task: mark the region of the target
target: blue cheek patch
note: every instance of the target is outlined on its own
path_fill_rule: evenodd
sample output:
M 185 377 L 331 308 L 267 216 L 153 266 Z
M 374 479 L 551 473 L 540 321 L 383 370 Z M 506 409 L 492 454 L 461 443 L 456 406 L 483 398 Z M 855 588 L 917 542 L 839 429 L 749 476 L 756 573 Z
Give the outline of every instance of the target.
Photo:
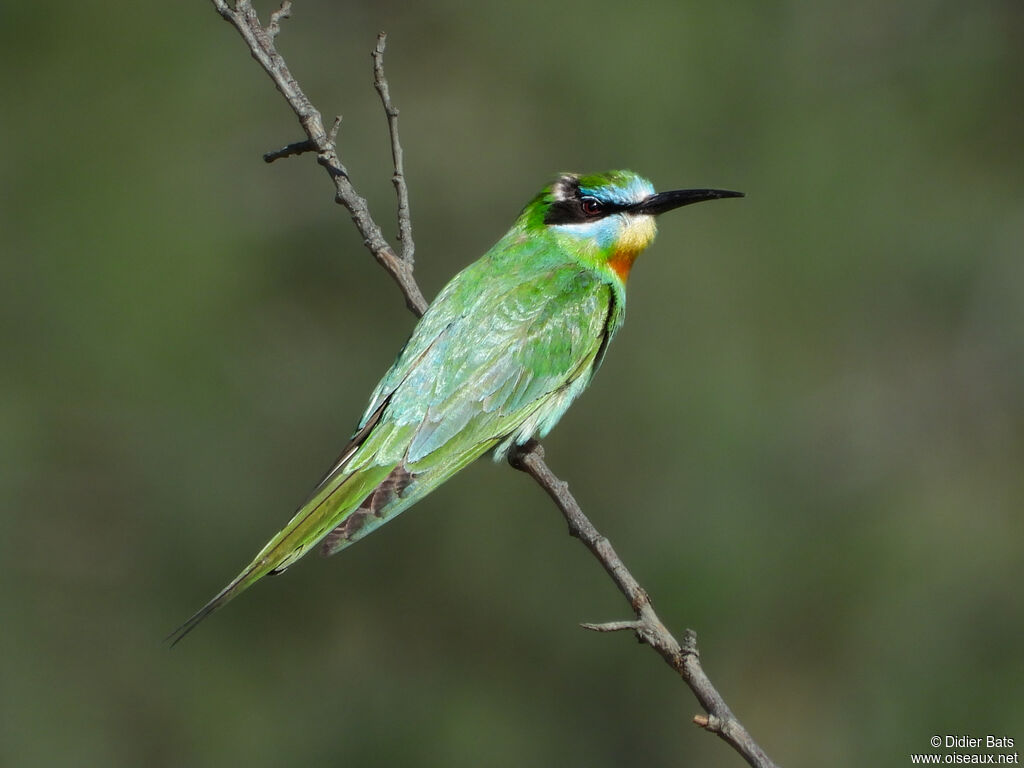
M 582 241 L 588 241 L 594 243 L 602 250 L 610 248 L 617 240 L 622 230 L 622 221 L 618 215 L 611 215 L 596 221 L 583 223 L 558 225 L 552 227 L 560 232 Z

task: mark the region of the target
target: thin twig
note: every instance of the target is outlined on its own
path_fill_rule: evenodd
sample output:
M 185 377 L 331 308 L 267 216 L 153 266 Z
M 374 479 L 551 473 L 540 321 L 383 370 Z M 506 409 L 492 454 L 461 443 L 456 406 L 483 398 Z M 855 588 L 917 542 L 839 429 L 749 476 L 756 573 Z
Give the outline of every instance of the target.
M 336 137 L 341 118 L 337 117 L 329 133 L 324 128 L 321 114 L 310 103 L 274 46 L 274 37 L 278 34 L 281 20 L 289 15 L 290 0 L 284 1 L 267 28 L 263 28 L 249 0 L 238 0 L 232 9 L 225 0 L 211 0 L 219 13 L 239 31 L 254 57 L 268 73 L 297 116 L 308 138 L 265 156 L 267 161 L 307 151 L 316 151 L 319 163 L 328 171 L 336 188 L 335 200 L 348 210 L 367 248 L 398 285 L 411 312 L 421 317 L 428 306 L 413 276 L 413 246 L 406 185 L 397 126 L 398 111 L 392 104 L 383 70 L 384 34 L 380 35 L 373 53 L 375 84 L 387 114 L 394 166 L 393 180 L 398 198 L 398 214 L 402 256 L 396 255 L 369 212 L 365 199 L 356 192 L 337 154 Z M 546 465 L 542 448 L 535 440 L 511 452 L 509 463 L 530 475 L 548 493 L 566 519 L 571 534 L 586 544 L 631 604 L 636 620 L 582 625 L 588 629 L 603 632 L 632 630 L 640 641 L 653 647 L 690 687 L 707 714 L 694 716 L 694 723 L 724 739 L 755 768 L 777 768 L 733 714 L 701 668 L 695 633 L 687 629 L 682 645 L 668 631 L 655 612 L 647 594 L 618 557 L 609 541 L 592 525 L 565 484 Z
M 269 37 L 273 40 L 279 34 L 281 21 L 290 17 L 291 5 L 290 0 L 282 0 L 280 7 L 275 11 L 271 13 L 270 20 L 266 30 Z
M 634 620 L 628 620 L 626 621 L 618 621 L 599 623 L 581 623 L 580 626 L 585 629 L 597 632 L 637 631 L 643 627 L 641 622 Z
M 265 153 L 263 156 L 264 162 L 271 163 L 276 160 L 313 151 L 317 151 L 317 147 L 308 139 L 289 144 L 279 149 Z
M 389 87 L 383 68 L 383 56 L 386 44 L 386 34 L 380 31 L 372 56 L 374 64 L 374 85 L 378 92 L 387 117 L 387 121 L 391 143 L 394 171 L 392 179 L 396 192 L 397 200 L 398 238 L 401 244 L 401 258 L 412 268 L 414 260 L 414 249 L 408 190 L 404 174 L 403 153 L 398 134 L 398 119 L 399 111 L 391 102 Z

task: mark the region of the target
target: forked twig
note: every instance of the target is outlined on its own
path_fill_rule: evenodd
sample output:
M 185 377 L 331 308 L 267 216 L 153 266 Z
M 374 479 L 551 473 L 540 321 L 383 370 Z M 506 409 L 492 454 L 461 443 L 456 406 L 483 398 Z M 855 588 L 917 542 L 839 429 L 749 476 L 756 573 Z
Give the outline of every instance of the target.
M 364 198 L 357 193 L 349 178 L 348 173 L 338 157 L 334 135 L 325 129 L 321 114 L 312 104 L 290 72 L 283 58 L 277 51 L 270 31 L 262 26 L 250 0 L 238 0 L 233 7 L 225 0 L 211 0 L 222 17 L 234 26 L 244 39 L 252 55 L 269 75 L 296 115 L 319 162 L 327 171 L 335 186 L 335 200 L 348 210 L 356 227 L 362 236 L 366 247 L 397 284 L 405 297 L 408 308 L 418 316 L 422 316 L 428 304 L 413 277 L 411 261 L 404 260 L 396 254 L 371 216 Z M 290 3 L 286 0 L 277 12 L 279 21 L 290 8 Z

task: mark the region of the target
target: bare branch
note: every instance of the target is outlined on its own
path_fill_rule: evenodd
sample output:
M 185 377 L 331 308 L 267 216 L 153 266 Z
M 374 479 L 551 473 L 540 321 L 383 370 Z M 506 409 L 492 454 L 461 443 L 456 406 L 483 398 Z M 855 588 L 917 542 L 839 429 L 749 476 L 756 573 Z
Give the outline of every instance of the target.
M 410 310 L 419 317 L 426 311 L 427 303 L 413 276 L 411 261 L 405 261 L 396 254 L 371 216 L 364 198 L 358 194 L 338 156 L 333 138 L 325 129 L 321 114 L 312 104 L 290 72 L 283 58 L 276 50 L 273 38 L 261 24 L 250 0 L 237 0 L 233 9 L 223 0 L 211 0 L 221 16 L 235 27 L 244 39 L 252 55 L 271 78 L 296 115 L 317 155 L 318 162 L 328 172 L 335 186 L 335 200 L 348 210 L 369 251 L 398 285 Z
M 388 82 L 384 74 L 383 59 L 386 42 L 386 34 L 382 31 L 378 36 L 376 46 L 372 54 L 374 65 L 374 85 L 380 96 L 386 115 L 391 143 L 394 171 L 392 178 L 398 202 L 397 214 L 399 229 L 398 237 L 401 244 L 401 257 L 411 268 L 414 261 L 414 250 L 408 192 L 404 174 L 403 152 L 399 139 L 397 119 L 400 112 L 391 102 Z
M 695 632 L 687 630 L 682 644 L 669 632 L 656 613 L 647 594 L 623 563 L 610 543 L 588 519 L 564 482 L 558 479 L 545 463 L 543 447 L 532 441 L 510 453 L 509 462 L 516 468 L 526 472 L 540 484 L 559 508 L 568 524 L 570 534 L 580 540 L 600 562 L 632 606 L 637 620 L 596 624 L 584 624 L 585 628 L 604 632 L 632 630 L 640 641 L 655 649 L 688 685 L 708 714 L 707 722 L 694 719 L 702 727 L 719 735 L 756 768 L 777 768 L 734 715 L 701 667 Z
M 383 68 L 385 37 L 381 32 L 373 52 L 374 82 L 387 116 L 394 167 L 392 178 L 398 199 L 399 238 L 402 244 L 401 256 L 396 255 L 370 214 L 365 200 L 356 191 L 337 154 L 336 139 L 341 120 L 338 116 L 329 132 L 325 131 L 321 114 L 312 105 L 274 47 L 274 39 L 280 30 L 280 22 L 290 14 L 291 1 L 285 0 L 264 29 L 249 0 L 237 0 L 233 9 L 225 0 L 211 0 L 219 13 L 239 31 L 254 57 L 265 70 L 294 111 L 308 138 L 264 155 L 266 162 L 315 150 L 319 164 L 326 169 L 336 187 L 335 200 L 348 210 L 367 248 L 398 285 L 411 312 L 421 317 L 428 306 L 413 276 L 413 244 L 407 190 L 397 126 L 398 110 L 393 106 Z M 707 714 L 694 716 L 694 723 L 724 739 L 755 768 L 777 768 L 738 721 L 702 669 L 694 631 L 686 630 L 682 644 L 668 631 L 655 612 L 647 594 L 619 558 L 609 541 L 593 526 L 565 484 L 545 465 L 543 448 L 535 440 L 510 452 L 509 463 L 530 475 L 548 493 L 567 521 L 570 534 L 582 541 L 608 573 L 630 603 L 636 619 L 581 626 L 597 632 L 633 631 L 641 642 L 653 647 L 690 687 Z

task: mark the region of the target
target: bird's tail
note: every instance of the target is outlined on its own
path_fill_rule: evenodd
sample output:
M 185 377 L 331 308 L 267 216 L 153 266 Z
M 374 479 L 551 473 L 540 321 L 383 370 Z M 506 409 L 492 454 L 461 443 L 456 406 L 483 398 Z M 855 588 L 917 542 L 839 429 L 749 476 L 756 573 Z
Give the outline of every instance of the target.
M 325 536 L 345 520 L 383 480 L 394 467 L 386 466 L 365 467 L 350 473 L 339 474 L 325 481 L 282 530 L 272 538 L 246 567 L 223 589 L 198 611 L 166 638 L 174 646 L 206 618 L 268 574 L 279 573 L 304 555 Z

